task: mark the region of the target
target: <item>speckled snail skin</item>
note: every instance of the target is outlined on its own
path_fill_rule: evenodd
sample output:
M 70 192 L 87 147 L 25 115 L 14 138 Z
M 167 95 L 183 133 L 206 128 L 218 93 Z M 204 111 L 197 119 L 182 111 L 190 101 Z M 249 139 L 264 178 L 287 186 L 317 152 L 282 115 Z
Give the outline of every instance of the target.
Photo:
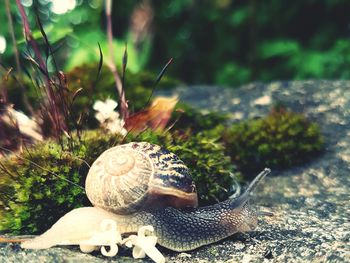
M 86 194 L 93 205 L 114 213 L 118 229 L 122 233 L 136 232 L 139 227 L 146 225 L 152 225 L 158 238 L 158 243 L 162 246 L 175 251 L 188 251 L 210 243 L 215 242 L 239 232 L 251 231 L 257 226 L 257 215 L 248 203 L 251 193 L 259 182 L 271 171 L 267 168 L 255 178 L 243 195 L 235 199 L 226 201 L 210 206 L 197 208 L 198 202 L 196 188 L 191 178 L 189 170 L 176 155 L 156 145 L 144 142 L 133 142 L 108 149 L 95 161 L 91 167 L 86 180 Z

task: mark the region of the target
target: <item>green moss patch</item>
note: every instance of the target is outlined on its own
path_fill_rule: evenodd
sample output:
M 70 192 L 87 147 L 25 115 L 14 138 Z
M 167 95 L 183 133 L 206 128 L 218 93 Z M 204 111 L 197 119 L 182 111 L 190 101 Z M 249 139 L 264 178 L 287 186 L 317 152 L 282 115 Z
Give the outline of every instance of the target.
M 84 183 L 87 172 L 89 168 L 87 164 L 91 164 L 102 152 L 119 141 L 118 137 L 104 135 L 100 132 L 89 132 L 84 134 L 82 143 L 75 140 L 70 142 L 74 144 L 73 149 L 69 149 L 67 141 L 63 147 L 56 142 L 50 140 L 27 149 L 19 156 L 15 155 L 8 156 L 6 159 L 1 159 L 0 181 L 0 231 L 16 233 L 35 233 L 40 232 L 48 228 L 59 218 L 71 209 L 89 204 L 84 191 Z
M 226 130 L 222 130 L 222 139 L 226 147 L 226 151 L 231 157 L 233 161 L 245 175 L 253 174 L 264 167 L 278 168 L 282 169 L 305 163 L 315 157 L 323 149 L 324 141 L 319 128 L 317 124 L 308 120 L 304 115 L 281 109 L 273 111 L 265 118 L 250 120 L 238 123 L 233 125 Z

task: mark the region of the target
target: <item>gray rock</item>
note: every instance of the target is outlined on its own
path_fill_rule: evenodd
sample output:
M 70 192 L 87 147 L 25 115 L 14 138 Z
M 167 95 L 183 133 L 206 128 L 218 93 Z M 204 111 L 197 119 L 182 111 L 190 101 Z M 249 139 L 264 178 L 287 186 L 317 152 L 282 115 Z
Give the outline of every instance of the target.
M 350 81 L 295 81 L 291 82 L 276 82 L 266 85 L 258 83 L 249 84 L 238 89 L 226 89 L 210 86 L 193 86 L 185 88 L 178 88 L 174 92 L 180 96 L 181 101 L 188 102 L 204 111 L 212 110 L 228 112 L 232 117 L 232 122 L 242 119 L 266 116 L 274 103 L 282 103 L 293 110 L 305 113 L 310 119 L 319 123 L 326 138 L 326 151 L 322 156 L 308 164 L 285 171 L 276 171 L 263 182 L 256 193 L 255 204 L 262 210 L 272 211 L 275 216 L 261 218 L 259 226 L 254 232 L 236 235 L 217 243 L 203 247 L 191 252 L 177 253 L 163 249 L 161 250 L 169 262 L 350 262 L 350 86 Z M 65 248 L 61 247 L 40 251 L 23 250 L 14 244 L 0 244 L 0 262 L 126 262 L 131 260 L 129 251 L 122 251 L 122 255 L 109 260 L 97 254 L 89 255 L 83 254 L 76 248 Z

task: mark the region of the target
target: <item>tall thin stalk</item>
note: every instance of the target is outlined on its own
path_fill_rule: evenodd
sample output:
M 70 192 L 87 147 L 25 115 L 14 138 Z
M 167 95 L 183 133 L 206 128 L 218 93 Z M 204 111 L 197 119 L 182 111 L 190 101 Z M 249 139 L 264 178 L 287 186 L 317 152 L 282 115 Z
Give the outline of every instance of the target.
M 28 18 L 22 5 L 20 0 L 16 0 L 17 7 L 20 13 L 23 25 L 24 33 L 25 38 L 28 44 L 32 49 L 35 55 L 35 60 L 32 58 L 29 59 L 36 64 L 43 75 L 45 80 L 45 92 L 48 98 L 47 102 L 48 110 L 43 109 L 43 114 L 47 114 L 52 124 L 53 134 L 55 138 L 60 138 L 62 133 L 67 133 L 68 128 L 64 118 L 62 118 L 62 113 L 60 109 L 60 103 L 57 99 L 55 95 L 54 89 L 55 85 L 53 81 L 51 80 L 46 63 L 41 54 L 38 44 L 35 40 L 32 34 L 29 23 Z
M 19 53 L 17 44 L 14 30 L 13 21 L 10 8 L 10 4 L 9 0 L 5 0 L 6 10 L 9 28 L 10 33 L 13 46 L 16 63 L 16 69 L 19 77 L 21 78 L 21 75 L 22 71 L 19 57 Z M 25 106 L 30 112 L 32 114 L 34 114 L 34 111 L 32 107 L 29 102 L 28 98 L 26 95 L 25 89 L 21 82 L 20 81 L 18 82 L 22 92 L 22 99 Z
M 115 82 L 117 91 L 119 95 L 120 109 L 120 114 L 123 119 L 126 119 L 128 116 L 128 105 L 125 97 L 125 93 L 123 90 L 124 88 L 120 77 L 118 73 L 117 68 L 114 57 L 113 39 L 112 22 L 111 14 L 112 10 L 112 1 L 110 0 L 106 0 L 106 4 L 105 11 L 107 23 L 107 31 L 108 43 L 110 62 L 108 63 L 107 64 L 111 71 L 114 77 Z
M 9 26 L 9 30 L 10 32 L 13 45 L 15 57 L 16 63 L 16 68 L 18 73 L 20 74 L 21 72 L 21 67 L 19 57 L 19 53 L 18 49 L 14 32 L 13 21 L 11 13 L 9 0 L 5 0 L 6 10 Z
M 35 54 L 35 56 L 38 61 L 38 62 L 40 69 L 44 74 L 47 79 L 48 77 L 48 72 L 45 61 L 43 59 L 41 55 L 39 47 L 32 34 L 29 23 L 28 18 L 22 5 L 20 0 L 16 0 L 16 3 L 18 7 L 21 17 L 23 24 L 24 34 L 27 42 L 32 48 Z M 49 81 L 49 79 L 46 80 Z

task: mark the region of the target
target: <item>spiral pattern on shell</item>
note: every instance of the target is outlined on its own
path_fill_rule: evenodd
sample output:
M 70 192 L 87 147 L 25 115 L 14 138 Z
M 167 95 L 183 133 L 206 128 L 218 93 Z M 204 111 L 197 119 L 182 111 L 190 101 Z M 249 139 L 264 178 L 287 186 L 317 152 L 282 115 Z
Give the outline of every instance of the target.
M 147 208 L 155 202 L 164 202 L 164 205 L 176 206 L 182 199 L 187 206 L 196 206 L 198 201 L 195 186 L 193 182 L 188 169 L 180 159 L 174 154 L 156 145 L 144 142 L 134 142 L 129 144 L 119 145 L 109 149 L 102 153 L 96 160 L 91 167 L 87 176 L 85 187 L 87 196 L 93 205 L 117 213 L 131 213 L 141 209 Z

